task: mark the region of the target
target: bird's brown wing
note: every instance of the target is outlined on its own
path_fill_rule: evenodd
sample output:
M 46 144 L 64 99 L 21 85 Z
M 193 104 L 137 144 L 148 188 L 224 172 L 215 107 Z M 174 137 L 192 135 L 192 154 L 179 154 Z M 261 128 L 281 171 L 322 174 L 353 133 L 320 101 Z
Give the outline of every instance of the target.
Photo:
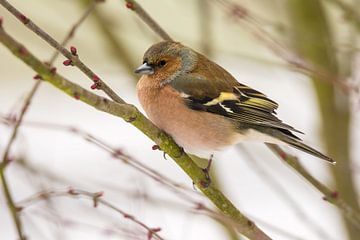
M 289 131 L 301 132 L 286 124 L 276 117 L 276 112 L 274 111 L 278 108 L 278 104 L 262 93 L 242 84 L 238 83 L 237 81 L 232 85 L 228 83 L 216 84 L 220 81 L 212 81 L 198 75 L 188 74 L 184 76 L 176 78 L 170 83 L 173 88 L 180 92 L 189 108 L 199 111 L 204 111 L 218 114 L 236 121 L 239 122 L 239 127 L 246 126 L 256 128 L 257 126 L 274 128 L 287 131 L 285 132 L 295 138 Z

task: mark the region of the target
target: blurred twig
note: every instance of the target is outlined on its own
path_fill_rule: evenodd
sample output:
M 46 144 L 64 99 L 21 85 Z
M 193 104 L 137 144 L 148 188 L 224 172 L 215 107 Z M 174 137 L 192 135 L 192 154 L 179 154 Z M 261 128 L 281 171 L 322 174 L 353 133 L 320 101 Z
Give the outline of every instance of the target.
M 4 171 L 5 165 L 2 164 L 1 168 L 0 166 L 0 175 L 2 184 L 3 192 L 5 196 L 12 218 L 15 224 L 18 236 L 20 240 L 24 240 L 26 239 L 24 234 L 23 231 L 22 223 L 20 218 L 19 215 L 18 207 L 15 204 L 9 188 L 7 180 L 4 174 Z
M 331 190 L 311 175 L 301 164 L 296 156 L 289 154 L 282 150 L 279 146 L 272 144 L 267 144 L 268 147 L 285 163 L 292 168 L 304 178 L 313 186 L 318 190 L 324 195 L 323 199 L 337 206 L 341 211 L 346 218 L 358 229 L 360 229 L 360 214 L 354 209 L 344 201 L 337 191 L 333 191 Z
M 0 0 L 0 4 L 5 8 L 19 20 L 28 28 L 53 47 L 69 60 L 68 65 L 72 65 L 76 66 L 80 70 L 89 78 L 94 82 L 92 88 L 100 89 L 106 93 L 110 98 L 119 103 L 125 103 L 106 83 L 102 81 L 98 75 L 97 75 L 79 59 L 76 48 L 72 48 L 71 53 L 53 38 L 38 26 L 22 13 L 12 6 L 8 1 L 4 0 Z M 56 69 L 53 69 L 52 72 L 56 71 Z
M 354 6 L 352 6 L 348 3 L 341 0 L 325 0 L 333 4 L 343 11 L 344 15 L 344 18 L 349 20 L 354 23 L 359 32 L 360 30 L 360 14 L 357 10 L 359 9 Z
M 50 221 L 57 225 L 66 226 L 66 228 L 83 228 L 87 232 L 91 231 L 96 232 L 99 234 L 106 235 L 107 239 L 112 236 L 116 236 L 119 239 L 144 240 L 144 235 L 145 233 L 137 231 L 133 229 L 129 229 L 125 226 L 121 225 L 112 226 L 114 225 L 100 227 L 101 226 L 84 222 L 77 221 L 70 218 L 65 218 L 61 216 L 52 214 L 47 211 L 42 211 L 43 209 L 39 210 L 30 212 L 35 216 L 46 220 L 47 222 Z M 59 238 L 60 240 L 65 239 L 63 238 Z
M 133 54 L 132 49 L 127 48 L 122 40 L 116 37 L 116 35 L 114 31 L 109 23 L 109 21 L 103 13 L 99 9 L 95 9 L 92 15 L 95 21 L 97 28 L 101 32 L 101 36 L 105 39 L 106 43 L 106 47 L 111 55 L 115 57 L 125 68 L 129 75 L 136 79 L 134 73 L 134 68 L 138 67 L 135 63 L 133 57 L 132 59 Z M 76 2 L 82 5 L 88 5 L 91 0 L 84 0 Z M 116 29 L 117 31 L 120 29 Z M 116 24 L 119 25 L 119 23 Z
M 210 0 L 197 0 L 198 9 L 199 17 L 199 27 L 201 52 L 205 55 L 209 57 L 211 57 L 213 53 L 212 48 L 212 24 L 211 26 L 212 18 L 212 11 L 211 7 L 212 7 L 209 1 Z
M 126 3 L 126 7 L 130 9 L 136 13 L 143 21 L 145 23 L 158 35 L 164 40 L 170 40 L 171 42 L 172 38 L 158 25 L 158 23 L 154 21 L 148 13 L 134 0 L 124 0 Z
M 290 66 L 295 70 L 304 74 L 311 76 L 311 77 L 316 76 L 320 80 L 331 83 L 338 87 L 345 92 L 349 92 L 354 91 L 356 92 L 360 90 L 360 86 L 353 86 L 345 81 L 345 80 L 336 75 L 335 76 L 330 72 L 325 69 L 321 66 L 315 65 L 303 56 L 298 53 L 293 51 L 287 46 L 282 42 L 279 41 L 266 31 L 263 27 L 258 19 L 246 8 L 242 5 L 236 2 L 229 0 L 212 0 L 220 4 L 220 6 L 224 8 L 231 17 L 241 21 L 243 24 L 242 26 L 246 28 L 253 35 L 266 47 L 270 50 L 277 56 L 286 62 Z
M 245 147 L 239 146 L 237 149 L 242 151 L 246 156 L 246 161 L 251 167 L 258 176 L 260 178 L 264 181 L 266 185 L 273 189 L 276 194 L 281 197 L 284 201 L 294 212 L 297 216 L 299 220 L 303 222 L 306 227 L 313 230 L 319 237 L 319 239 L 325 239 L 329 240 L 333 238 L 315 221 L 308 216 L 296 201 L 286 190 L 276 179 L 276 178 L 272 176 L 262 167 L 257 163 L 257 159 L 249 153 Z M 277 154 L 282 153 L 286 154 L 279 147 L 275 145 L 276 146 L 268 146 L 275 149 Z
M 60 44 L 62 47 L 66 46 L 71 39 L 72 38 L 73 38 L 76 31 L 80 26 L 87 18 L 89 15 L 95 11 L 95 8 L 97 4 L 102 2 L 102 0 L 91 0 L 91 2 L 87 4 L 86 8 L 84 12 L 77 21 L 73 24 L 71 28 L 68 32 L 63 40 Z M 49 61 L 50 65 L 52 65 L 55 61 L 59 55 L 59 51 L 54 51 L 54 52 Z
M 65 197 L 84 198 L 89 199 L 93 202 L 93 206 L 96 207 L 100 204 L 109 208 L 122 215 L 126 219 L 140 226 L 146 230 L 148 235 L 148 239 L 152 239 L 153 236 L 157 239 L 162 240 L 164 239 L 157 233 L 162 229 L 158 228 L 153 228 L 149 227 L 144 223 L 138 219 L 134 216 L 117 207 L 111 203 L 103 199 L 103 192 L 96 192 L 94 193 L 83 190 L 70 188 L 65 190 L 50 190 L 42 191 L 31 196 L 19 202 L 18 203 L 23 209 L 37 202 L 45 200 L 49 198 L 61 197 Z
M 172 192 L 176 194 L 194 205 L 201 204 L 194 198 L 203 195 L 199 194 L 192 189 L 181 184 L 171 179 L 163 174 L 148 166 L 143 163 L 130 155 L 125 153 L 122 149 L 114 147 L 105 141 L 93 135 L 88 132 L 72 126 L 58 124 L 54 124 L 41 122 L 26 122 L 22 123 L 27 125 L 54 130 L 59 130 L 66 131 L 70 133 L 74 134 L 82 138 L 86 141 L 109 153 L 114 159 L 121 160 L 125 164 L 129 166 L 167 188 Z M 9 117 L 4 117 L 0 115 L 0 121 L 10 126 L 14 124 L 13 120 Z M 24 162 L 21 164 L 26 165 Z

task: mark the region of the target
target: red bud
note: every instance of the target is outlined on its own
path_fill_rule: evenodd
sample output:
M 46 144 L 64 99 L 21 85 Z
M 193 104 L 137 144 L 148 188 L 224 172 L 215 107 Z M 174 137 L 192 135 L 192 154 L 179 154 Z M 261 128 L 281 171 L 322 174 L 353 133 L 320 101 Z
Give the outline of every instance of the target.
M 100 79 L 97 75 L 93 75 L 92 78 L 93 81 L 96 82 L 100 81 Z
M 98 88 L 98 84 L 97 83 L 93 83 L 95 84 L 92 84 L 90 88 L 93 89 L 93 90 Z
M 76 92 L 73 94 L 73 95 L 76 100 L 79 100 L 80 98 L 80 94 Z
M 32 78 L 35 80 L 43 79 L 42 78 L 41 76 L 37 74 L 38 75 L 36 75 Z
M 29 23 L 30 20 L 24 15 L 22 14 L 20 14 L 19 18 L 23 24 L 25 24 Z
M 63 61 L 63 65 L 67 66 L 72 65 L 72 61 L 70 59 L 66 59 L 68 60 Z
M 77 55 L 77 51 L 76 47 L 72 46 L 71 45 L 70 50 L 72 54 L 72 55 L 76 56 Z
M 53 67 L 50 69 L 50 73 L 55 74 L 57 69 L 55 68 L 57 67 Z
M 131 2 L 127 2 L 126 5 L 126 7 L 130 9 L 134 9 L 134 4 Z

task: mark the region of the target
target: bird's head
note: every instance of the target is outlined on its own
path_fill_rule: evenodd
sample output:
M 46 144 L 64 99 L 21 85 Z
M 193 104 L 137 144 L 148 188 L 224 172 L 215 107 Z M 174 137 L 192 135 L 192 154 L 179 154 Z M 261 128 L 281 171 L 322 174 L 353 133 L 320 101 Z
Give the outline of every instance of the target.
M 143 59 L 143 64 L 135 70 L 135 73 L 146 75 L 153 79 L 158 80 L 162 84 L 168 83 L 175 78 L 180 75 L 188 72 L 192 70 L 196 64 L 197 58 L 197 53 L 191 49 L 177 42 L 169 41 L 164 41 L 153 45 L 145 52 Z

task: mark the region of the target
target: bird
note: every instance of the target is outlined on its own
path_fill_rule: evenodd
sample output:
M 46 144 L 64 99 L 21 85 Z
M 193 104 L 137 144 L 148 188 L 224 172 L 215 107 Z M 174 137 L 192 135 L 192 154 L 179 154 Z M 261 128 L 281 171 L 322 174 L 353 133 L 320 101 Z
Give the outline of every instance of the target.
M 143 64 L 137 68 L 134 72 L 141 75 L 136 87 L 137 95 L 140 103 L 150 120 L 159 128 L 171 136 L 177 144 L 189 152 L 204 151 L 217 151 L 243 141 L 255 141 L 283 145 L 288 145 L 331 163 L 336 163 L 333 159 L 306 144 L 294 133 L 303 134 L 302 132 L 283 122 L 277 116 L 278 104 L 262 93 L 237 81 L 228 71 L 198 52 L 178 42 L 168 40 L 155 43 L 145 52 L 143 58 Z

